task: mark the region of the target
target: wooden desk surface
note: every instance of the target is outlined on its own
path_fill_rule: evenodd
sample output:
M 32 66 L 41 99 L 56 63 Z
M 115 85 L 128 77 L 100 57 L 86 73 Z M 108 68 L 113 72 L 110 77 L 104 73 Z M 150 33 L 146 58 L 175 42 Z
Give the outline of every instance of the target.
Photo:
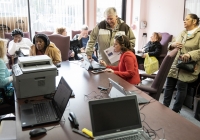
M 16 101 L 16 114 L 17 140 L 29 140 L 27 139 L 35 140 L 71 140 L 83 140 L 87 138 L 73 132 L 69 121 L 68 116 L 71 111 L 75 113 L 79 123 L 79 129 L 88 128 L 86 129 L 92 130 L 91 125 L 89 111 L 88 102 L 90 99 L 84 96 L 90 94 L 90 98 L 99 97 L 100 93 L 96 86 L 109 87 L 108 77 L 120 83 L 125 89 L 130 90 L 134 90 L 139 94 L 149 100 L 153 99 L 152 98 L 135 87 L 114 74 L 106 72 L 107 73 L 93 74 L 81 67 L 80 63 L 75 61 L 71 62 L 66 61 L 62 63 L 61 68 L 59 68 L 59 76 L 63 76 L 66 80 L 73 90 L 75 94 L 75 98 L 71 98 L 67 107 L 65 111 L 61 123 L 55 123 L 50 125 L 46 125 L 38 126 L 30 128 L 22 129 L 20 121 L 19 104 L 23 103 L 25 99 L 21 99 Z M 141 111 L 141 120 L 145 120 L 152 129 L 157 130 L 160 128 L 164 128 L 165 140 L 200 140 L 200 128 L 190 122 L 178 114 L 174 112 L 157 101 L 153 100 L 155 101 L 145 106 Z M 52 128 L 53 126 L 57 126 L 48 132 L 47 130 L 47 134 L 33 138 L 30 138 L 29 131 L 34 128 L 44 127 L 48 129 Z M 162 129 L 161 131 L 156 131 L 157 135 L 156 140 L 164 137 Z M 30 100 L 40 98 L 42 97 L 37 97 L 35 98 L 30 98 Z M 143 122 L 142 124 L 148 129 L 147 125 Z M 105 94 L 102 94 L 103 97 L 109 97 Z M 144 105 L 140 105 L 140 109 L 141 107 Z

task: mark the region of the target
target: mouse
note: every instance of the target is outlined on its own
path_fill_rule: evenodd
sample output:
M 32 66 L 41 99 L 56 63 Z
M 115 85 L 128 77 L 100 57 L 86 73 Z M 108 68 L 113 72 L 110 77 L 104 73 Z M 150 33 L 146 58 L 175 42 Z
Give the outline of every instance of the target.
M 73 124 L 75 128 L 78 128 L 79 124 L 75 114 L 72 112 L 70 112 L 69 115 L 68 120 L 69 118 L 69 121 Z
M 44 134 L 46 134 L 47 130 L 44 128 L 34 128 L 36 129 L 32 129 L 29 133 L 30 136 L 33 137 L 38 136 Z

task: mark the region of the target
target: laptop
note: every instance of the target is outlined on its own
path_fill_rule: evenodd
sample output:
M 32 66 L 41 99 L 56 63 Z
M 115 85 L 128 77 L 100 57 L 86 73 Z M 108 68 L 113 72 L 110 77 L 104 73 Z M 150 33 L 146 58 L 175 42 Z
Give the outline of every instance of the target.
M 126 137 L 128 137 L 132 140 L 136 140 L 133 138 L 138 138 L 140 140 L 150 140 L 151 138 L 143 131 L 142 126 L 139 110 L 137 101 L 137 97 L 134 95 L 132 96 L 127 96 L 115 98 L 113 98 L 98 100 L 89 101 L 90 118 L 91 118 L 92 129 L 93 135 L 95 140 L 103 140 L 118 139 Z
M 51 123 L 60 121 L 62 117 L 69 100 L 72 93 L 72 90 L 63 77 L 61 77 L 58 87 L 54 96 L 53 99 L 49 100 L 43 100 L 26 104 L 24 104 L 20 106 L 21 124 L 22 128 L 27 127 L 43 124 Z
M 139 95 L 134 91 L 127 91 L 120 85 L 116 82 L 110 78 L 108 78 L 112 86 L 111 90 L 109 94 L 110 97 L 112 98 L 125 96 L 136 95 L 138 100 L 139 105 L 140 104 L 144 104 L 149 103 L 149 101 Z
M 83 67 L 87 70 L 91 69 L 92 70 L 104 69 L 107 68 L 101 65 L 102 64 L 95 62 L 97 61 L 92 60 L 88 60 L 87 55 L 84 53 L 82 53 L 83 59 L 84 60 L 83 63 Z

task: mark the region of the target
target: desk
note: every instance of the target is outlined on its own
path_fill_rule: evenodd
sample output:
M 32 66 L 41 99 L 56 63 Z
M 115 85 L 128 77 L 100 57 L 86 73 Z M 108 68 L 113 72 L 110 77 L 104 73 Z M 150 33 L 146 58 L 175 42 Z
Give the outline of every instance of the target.
M 19 111 L 19 104 L 23 103 L 24 99 L 20 99 L 16 101 L 16 116 L 17 138 L 19 140 L 27 140 L 29 139 L 34 140 L 38 139 L 43 140 L 82 140 L 86 139 L 86 138 L 77 134 L 72 132 L 70 123 L 68 120 L 69 111 L 73 111 L 76 115 L 80 124 L 79 129 L 86 128 L 92 131 L 89 113 L 88 99 L 84 97 L 84 94 L 88 94 L 94 91 L 99 93 L 97 86 L 101 86 L 108 87 L 109 84 L 108 77 L 118 82 L 128 90 L 137 90 L 138 94 L 144 97 L 149 100 L 152 98 L 135 87 L 114 74 L 106 72 L 107 73 L 93 74 L 80 67 L 80 64 L 75 61 L 71 62 L 67 61 L 61 63 L 61 68 L 59 68 L 59 75 L 62 75 L 66 80 L 73 90 L 75 94 L 75 98 L 71 98 L 69 104 L 66 109 L 64 113 L 65 122 L 55 123 L 50 125 L 46 125 L 23 129 L 21 127 Z M 149 104 L 144 107 L 141 111 L 145 115 L 145 120 L 152 129 L 156 130 L 160 128 L 164 128 L 165 134 L 165 140 L 199 140 L 200 136 L 200 128 L 190 122 L 176 113 L 175 113 L 170 109 L 166 107 L 157 101 Z M 51 128 L 56 125 L 58 125 L 53 129 L 47 132 L 47 134 L 33 138 L 30 138 L 29 131 L 34 128 L 40 127 L 44 127 L 47 129 Z M 158 137 L 157 135 L 156 139 L 163 138 L 163 134 L 162 130 L 157 131 Z M 141 118 L 143 121 L 144 117 L 141 114 Z M 143 125 L 147 125 L 143 123 Z

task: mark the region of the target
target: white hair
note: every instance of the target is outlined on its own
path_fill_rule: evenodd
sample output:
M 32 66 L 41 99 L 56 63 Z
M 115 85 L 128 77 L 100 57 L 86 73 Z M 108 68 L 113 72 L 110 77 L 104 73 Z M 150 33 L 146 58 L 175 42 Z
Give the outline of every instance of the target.
M 106 17 L 110 15 L 112 15 L 117 16 L 117 12 L 115 7 L 110 7 L 106 9 L 104 13 L 104 17 Z
M 84 24 L 81 29 L 82 30 L 88 30 L 88 26 Z

